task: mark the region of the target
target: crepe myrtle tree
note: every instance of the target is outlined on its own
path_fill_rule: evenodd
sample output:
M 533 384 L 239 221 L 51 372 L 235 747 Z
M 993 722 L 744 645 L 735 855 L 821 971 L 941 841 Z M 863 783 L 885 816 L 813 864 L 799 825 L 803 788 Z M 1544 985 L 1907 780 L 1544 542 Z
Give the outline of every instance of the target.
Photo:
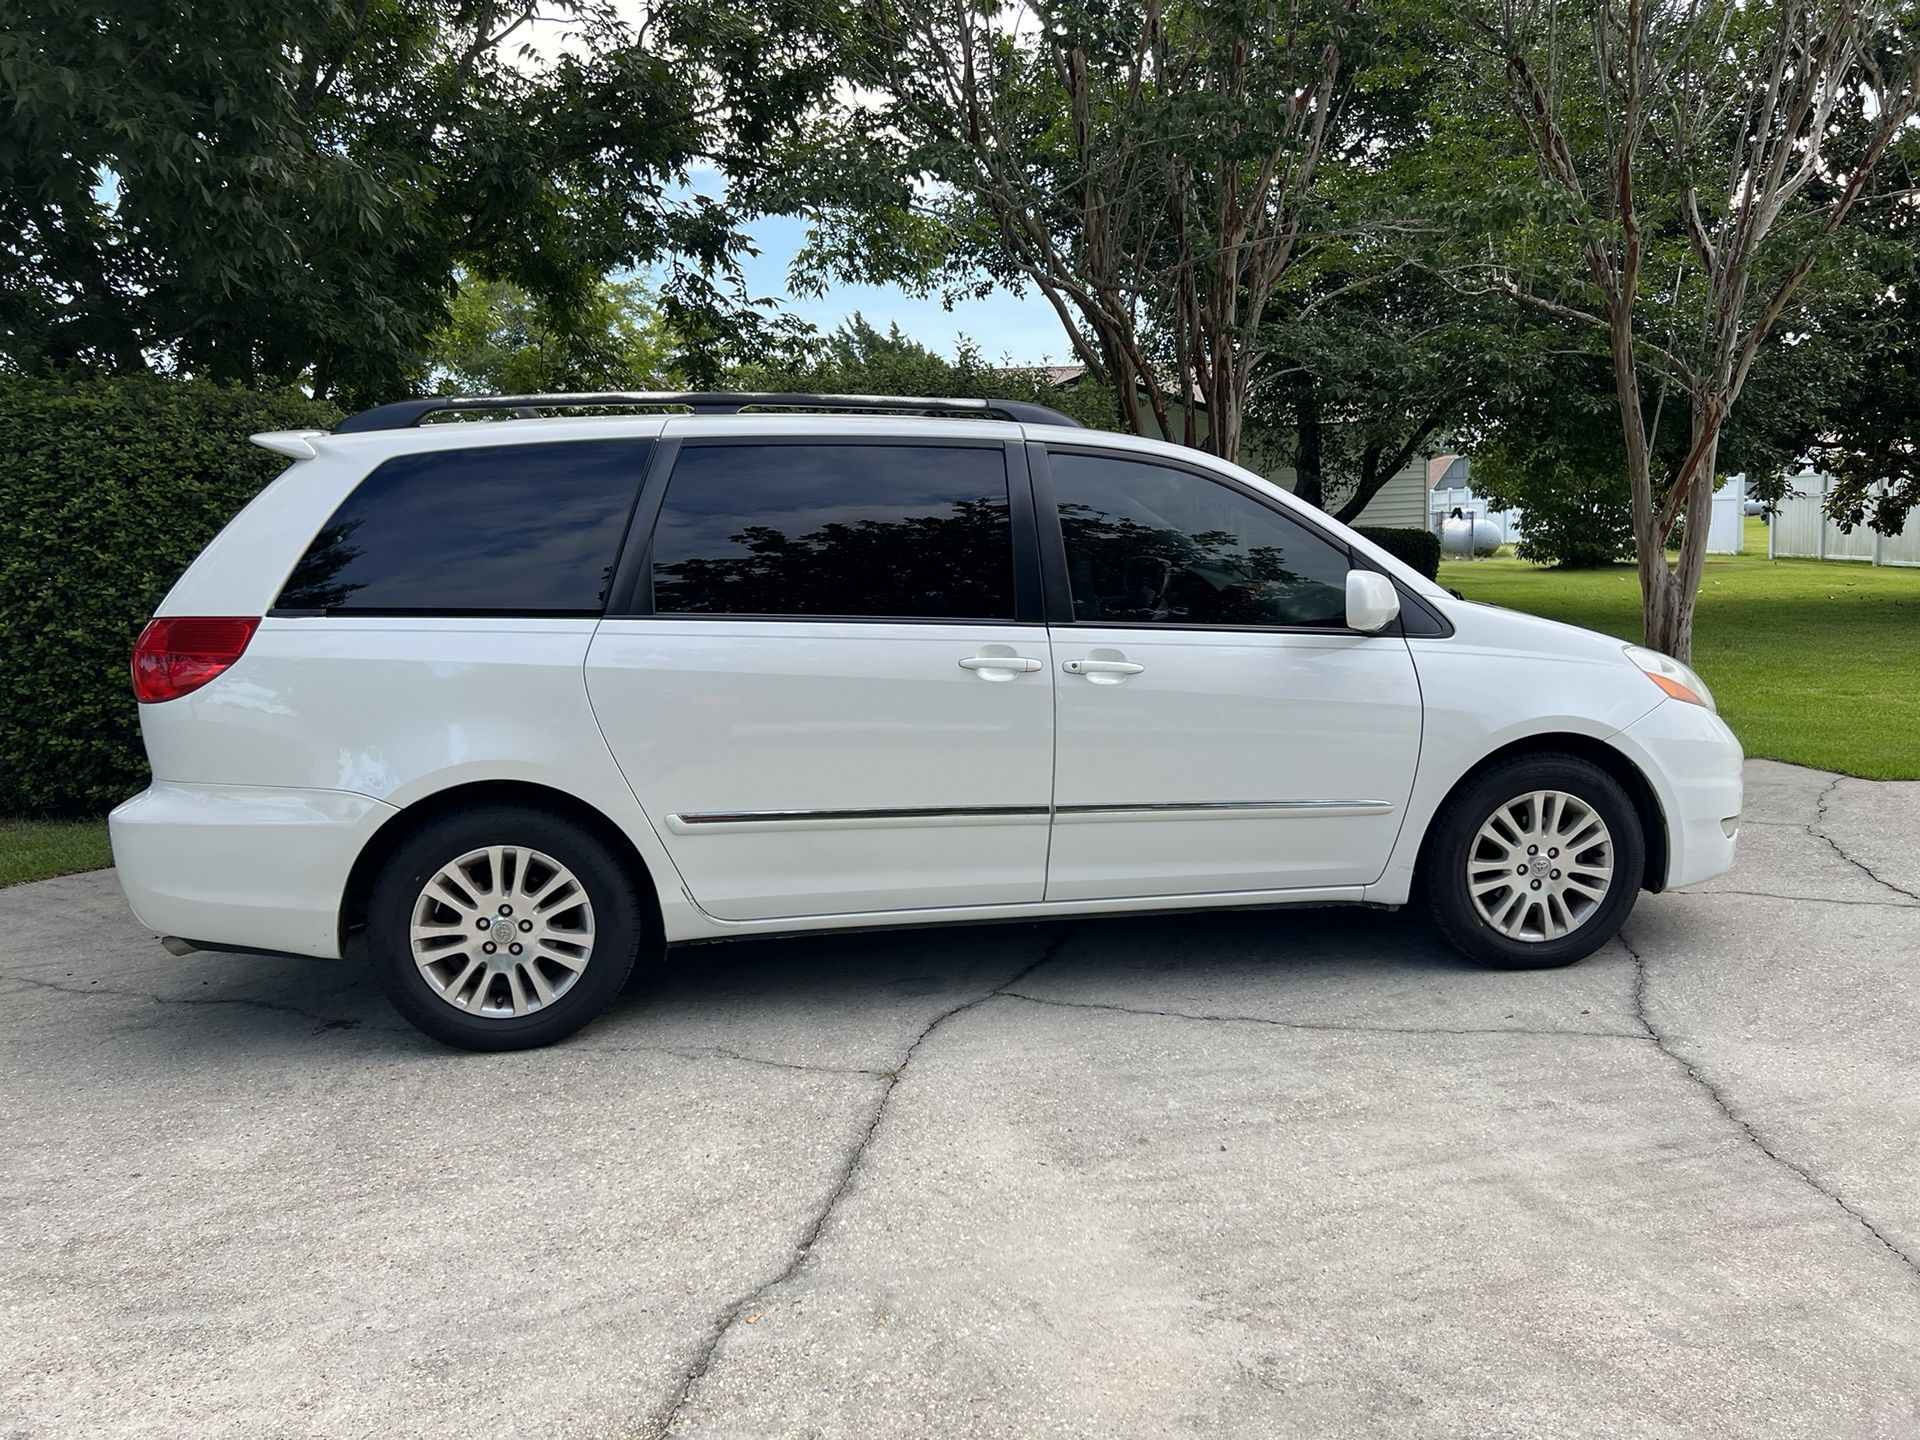
M 1239 452 L 1248 392 L 1266 354 L 1267 301 L 1309 242 L 1321 171 L 1334 147 L 1369 19 L 1358 0 L 1283 0 L 1266 6 L 1214 0 L 860 0 L 861 37 L 845 102 L 798 173 L 813 176 L 814 245 L 802 261 L 802 284 L 830 279 L 899 281 L 952 294 L 1004 285 L 1039 295 L 1059 319 L 1072 354 L 1118 402 L 1126 429 L 1161 434 L 1230 458 Z
M 1878 164 L 1914 122 L 1919 51 L 1912 5 L 1876 0 L 1785 0 L 1765 6 L 1725 0 L 1482 0 L 1465 14 L 1468 54 L 1496 92 L 1539 182 L 1517 206 L 1520 215 L 1487 240 L 1479 275 L 1517 298 L 1605 335 L 1623 436 L 1647 644 L 1688 659 L 1721 438 L 1764 347 L 1794 321 L 1796 300 L 1851 211 L 1870 191 Z M 1661 426 L 1685 425 L 1688 441 L 1671 467 L 1658 465 Z M 1682 531 L 1677 559 L 1665 554 L 1676 527 Z

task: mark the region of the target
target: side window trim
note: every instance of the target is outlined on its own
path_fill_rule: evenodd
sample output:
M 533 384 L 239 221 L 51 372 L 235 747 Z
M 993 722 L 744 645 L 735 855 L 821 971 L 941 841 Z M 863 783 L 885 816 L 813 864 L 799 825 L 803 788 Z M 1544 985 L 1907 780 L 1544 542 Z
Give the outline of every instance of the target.
M 1045 595 L 1042 574 L 1042 538 L 1037 524 L 1035 499 L 1027 445 L 1018 441 L 1009 441 L 1004 444 L 1014 556 L 1015 613 L 1014 624 L 1043 625 L 1046 621 Z
M 647 617 L 653 615 L 652 590 L 650 582 L 652 538 L 666 490 L 667 482 L 683 443 L 680 438 L 664 438 L 657 443 L 642 482 L 635 510 L 617 563 L 605 618 Z
M 1030 487 L 1027 448 L 1019 442 L 959 437 L 838 437 L 809 434 L 742 437 L 716 434 L 660 440 L 650 461 L 614 578 L 606 619 L 660 618 L 675 622 L 706 623 L 749 620 L 788 624 L 810 623 L 967 626 L 1030 626 L 1044 623 L 1040 569 L 1041 538 L 1037 535 L 1034 498 Z M 941 617 L 716 614 L 693 612 L 657 613 L 653 602 L 652 567 L 654 535 L 679 455 L 687 448 L 738 446 L 744 444 L 765 447 L 790 445 L 880 449 L 936 445 L 948 448 L 996 449 L 1002 452 L 1007 483 L 1011 532 L 1015 615 L 1010 618 L 957 619 Z
M 1035 444 L 1029 445 L 1036 503 L 1041 519 L 1048 624 L 1093 630 L 1154 628 L 1159 630 L 1210 633 L 1260 633 L 1349 636 L 1362 634 L 1345 626 L 1219 624 L 1154 622 L 1148 627 L 1138 622 L 1079 619 L 1074 612 L 1067 565 L 1065 540 L 1048 460 L 1051 453 L 1088 455 L 1096 458 L 1156 466 L 1224 487 L 1282 518 L 1347 557 L 1349 568 L 1375 568 L 1344 541 L 1231 477 L 1179 459 L 1094 444 Z M 1376 634 L 1400 635 L 1399 621 Z
M 1049 462 L 1049 447 L 1039 442 L 1028 442 L 1026 448 L 1032 498 L 1036 513 L 1045 619 L 1048 626 L 1071 625 L 1075 623 L 1063 530 Z M 1094 450 L 1090 453 L 1112 453 Z

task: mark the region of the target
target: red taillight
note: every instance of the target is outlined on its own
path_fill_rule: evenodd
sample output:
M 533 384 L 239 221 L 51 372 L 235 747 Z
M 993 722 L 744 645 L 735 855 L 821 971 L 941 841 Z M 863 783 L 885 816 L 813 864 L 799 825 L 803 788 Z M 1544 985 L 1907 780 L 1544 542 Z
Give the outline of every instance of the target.
M 138 702 L 159 703 L 186 695 L 217 677 L 241 656 L 260 623 L 258 617 L 163 617 L 150 620 L 136 641 L 131 660 L 133 686 Z

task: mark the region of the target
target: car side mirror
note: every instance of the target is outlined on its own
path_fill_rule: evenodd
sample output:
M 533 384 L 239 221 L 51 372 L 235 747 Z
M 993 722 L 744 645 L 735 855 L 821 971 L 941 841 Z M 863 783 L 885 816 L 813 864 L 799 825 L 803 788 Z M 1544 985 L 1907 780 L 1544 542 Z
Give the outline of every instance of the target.
M 1351 569 L 1346 576 L 1346 617 L 1348 628 L 1370 634 L 1380 632 L 1400 614 L 1400 603 L 1396 588 L 1388 577 L 1375 571 Z

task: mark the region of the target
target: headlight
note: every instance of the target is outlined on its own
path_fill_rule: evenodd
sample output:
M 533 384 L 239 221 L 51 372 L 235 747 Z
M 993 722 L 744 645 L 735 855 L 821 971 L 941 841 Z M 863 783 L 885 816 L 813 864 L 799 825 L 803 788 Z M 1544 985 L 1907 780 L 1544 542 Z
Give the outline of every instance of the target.
M 1710 691 L 1692 669 L 1665 654 L 1639 646 L 1627 646 L 1625 650 L 1626 657 L 1668 696 L 1689 703 L 1697 704 L 1715 712 L 1716 706 Z

